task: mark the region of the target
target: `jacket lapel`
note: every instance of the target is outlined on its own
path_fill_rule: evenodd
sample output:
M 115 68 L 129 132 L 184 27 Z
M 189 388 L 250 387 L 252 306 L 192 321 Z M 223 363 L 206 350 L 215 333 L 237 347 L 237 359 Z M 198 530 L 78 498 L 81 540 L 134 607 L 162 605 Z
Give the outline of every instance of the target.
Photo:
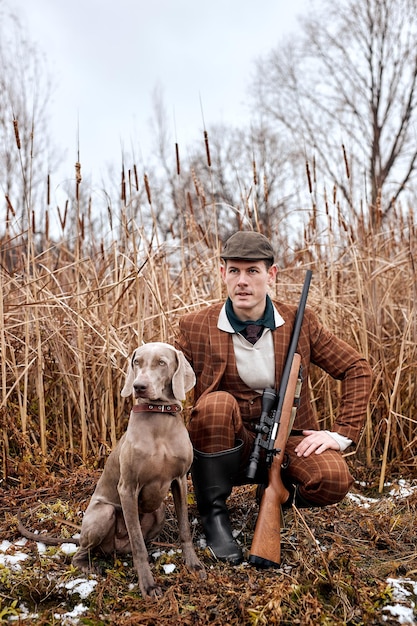
M 291 324 L 287 321 L 282 325 L 275 329 L 272 334 L 273 336 L 275 364 L 275 370 L 276 388 L 279 388 L 281 378 L 285 363 L 290 340 Z

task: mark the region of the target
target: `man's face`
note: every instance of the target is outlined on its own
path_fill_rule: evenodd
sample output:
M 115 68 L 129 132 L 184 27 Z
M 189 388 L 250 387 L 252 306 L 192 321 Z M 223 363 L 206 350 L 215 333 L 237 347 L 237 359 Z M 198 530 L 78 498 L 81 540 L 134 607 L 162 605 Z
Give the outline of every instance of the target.
M 275 280 L 277 269 L 275 265 L 268 269 L 263 261 L 228 260 L 224 266 L 221 266 L 221 275 L 226 286 L 228 294 L 232 302 L 234 311 L 238 318 L 243 321 L 248 320 L 256 320 L 262 317 L 265 309 L 268 288 Z

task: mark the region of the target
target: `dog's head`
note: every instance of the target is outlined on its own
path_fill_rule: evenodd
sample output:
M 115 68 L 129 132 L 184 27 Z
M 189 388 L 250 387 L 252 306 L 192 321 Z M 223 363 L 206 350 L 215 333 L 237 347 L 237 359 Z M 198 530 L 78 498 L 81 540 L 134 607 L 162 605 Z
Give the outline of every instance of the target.
M 134 351 L 129 363 L 126 379 L 121 394 L 124 398 L 134 393 L 136 398 L 141 398 L 153 401 L 164 401 L 171 402 L 175 400 L 182 402 L 186 398 L 186 393 L 194 387 L 196 380 L 194 371 L 182 353 L 171 345 L 163 342 L 155 342 L 142 345 Z

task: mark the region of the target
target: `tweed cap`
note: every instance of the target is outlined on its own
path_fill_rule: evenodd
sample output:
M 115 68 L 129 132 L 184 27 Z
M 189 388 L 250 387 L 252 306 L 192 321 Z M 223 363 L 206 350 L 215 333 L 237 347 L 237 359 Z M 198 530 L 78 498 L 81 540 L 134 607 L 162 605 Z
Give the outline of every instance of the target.
M 225 243 L 220 257 L 225 260 L 231 259 L 250 260 L 269 260 L 274 263 L 274 251 L 269 241 L 265 236 L 258 232 L 252 231 L 238 231 L 229 237 Z

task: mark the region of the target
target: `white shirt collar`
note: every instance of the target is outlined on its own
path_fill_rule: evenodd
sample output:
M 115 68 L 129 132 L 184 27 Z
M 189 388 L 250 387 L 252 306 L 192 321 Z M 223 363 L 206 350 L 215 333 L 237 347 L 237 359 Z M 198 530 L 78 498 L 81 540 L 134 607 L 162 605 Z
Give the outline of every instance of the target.
M 225 303 L 220 312 L 218 320 L 217 326 L 220 330 L 231 333 L 231 334 L 235 333 L 233 328 L 228 319 L 225 308 Z M 282 326 L 286 322 L 279 313 L 274 304 L 273 305 L 274 315 L 274 319 L 276 327 Z

